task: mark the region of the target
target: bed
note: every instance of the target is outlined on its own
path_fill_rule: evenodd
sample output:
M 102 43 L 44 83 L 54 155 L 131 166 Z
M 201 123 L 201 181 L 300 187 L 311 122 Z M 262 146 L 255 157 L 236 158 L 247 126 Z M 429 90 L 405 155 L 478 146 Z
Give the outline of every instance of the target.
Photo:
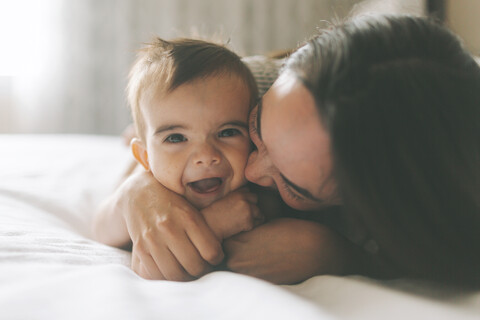
M 325 319 L 480 319 L 480 291 L 464 291 L 416 281 L 401 280 L 379 281 L 357 276 L 340 277 L 328 276 L 317 276 L 297 285 L 279 286 L 254 278 L 229 272 L 214 272 L 192 282 L 183 283 L 143 280 L 129 268 L 130 252 L 106 246 L 92 240 L 89 227 L 93 211 L 100 201 L 111 192 L 131 161 L 129 152 L 119 137 L 88 135 L 0 135 L 1 156 L 0 161 L 0 319 Z

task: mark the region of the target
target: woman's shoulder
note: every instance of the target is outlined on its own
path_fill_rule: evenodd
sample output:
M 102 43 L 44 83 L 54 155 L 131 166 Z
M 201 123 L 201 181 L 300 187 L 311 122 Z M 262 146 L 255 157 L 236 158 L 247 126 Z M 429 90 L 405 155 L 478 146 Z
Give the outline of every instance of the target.
M 278 77 L 279 71 L 283 64 L 285 60 L 284 58 L 277 59 L 262 55 L 255 55 L 242 58 L 242 60 L 248 67 L 251 71 L 256 81 L 260 98 L 267 91 L 276 79 Z

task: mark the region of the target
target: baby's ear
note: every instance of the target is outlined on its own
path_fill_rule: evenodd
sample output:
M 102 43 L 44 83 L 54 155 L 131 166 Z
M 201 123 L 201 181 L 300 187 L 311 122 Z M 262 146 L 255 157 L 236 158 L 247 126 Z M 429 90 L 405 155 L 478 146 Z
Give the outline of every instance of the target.
M 137 138 L 133 138 L 131 141 L 131 149 L 134 156 L 139 163 L 148 171 L 150 170 L 149 165 L 148 158 L 148 154 L 146 148 L 143 143 L 142 141 Z

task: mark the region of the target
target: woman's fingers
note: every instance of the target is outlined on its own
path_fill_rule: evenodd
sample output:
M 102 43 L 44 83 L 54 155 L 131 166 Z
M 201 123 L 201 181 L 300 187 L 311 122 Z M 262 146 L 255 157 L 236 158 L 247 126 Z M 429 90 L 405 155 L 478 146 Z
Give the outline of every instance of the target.
M 154 280 L 148 272 L 144 265 L 139 261 L 137 269 L 133 271 L 136 271 L 138 275 L 145 279 Z
M 205 221 L 201 215 L 199 214 L 194 216 L 190 216 L 188 221 L 187 221 L 185 230 L 188 237 L 200 255 L 204 260 L 212 265 L 216 265 L 222 262 L 224 258 L 223 250 L 219 241 L 211 230 L 207 225 Z M 184 244 L 188 247 L 188 242 Z
M 157 224 L 157 228 L 151 228 L 143 232 L 138 244 L 134 246 L 134 250 L 143 264 L 150 277 L 154 279 L 163 279 L 179 281 L 185 281 L 192 280 L 209 272 L 212 268 L 205 258 L 207 258 L 214 263 L 220 263 L 223 259 L 223 253 L 220 244 L 217 239 L 212 235 L 210 240 L 208 238 L 212 233 L 204 221 L 194 215 L 188 218 L 164 219 L 161 223 Z M 190 238 L 190 234 L 196 235 L 199 243 L 194 243 Z
M 152 257 L 159 269 L 160 269 L 164 279 L 168 280 L 177 281 L 190 281 L 196 279 L 192 275 L 188 273 L 182 265 L 177 259 L 177 257 L 173 254 L 169 248 L 165 248 L 166 252 L 162 253 L 159 252 L 158 247 L 154 247 L 152 250 Z
M 179 263 L 188 274 L 193 277 L 197 278 L 202 276 L 212 270 L 212 266 L 204 260 L 197 249 L 185 233 L 185 238 L 182 239 L 182 241 L 177 241 L 171 244 L 170 249 L 175 257 L 177 258 Z
M 156 270 L 155 267 L 152 263 L 153 260 L 149 262 L 149 258 L 146 254 L 143 258 L 143 262 L 137 253 L 133 251 L 132 253 L 132 257 L 131 266 L 132 270 L 136 272 L 137 274 L 143 278 L 148 279 L 153 279 L 160 280 L 165 279 L 165 278 L 158 268 Z M 151 266 L 149 268 L 146 267 L 146 264 Z
M 140 275 L 145 278 L 159 280 L 163 279 L 177 281 L 186 281 L 195 279 L 188 273 L 187 273 L 170 249 L 168 243 L 168 239 L 162 238 L 160 233 L 153 232 L 133 246 L 132 255 L 132 268 Z M 182 237 L 175 236 L 171 239 L 172 243 L 183 242 L 189 241 L 184 232 L 181 232 Z M 179 249 L 189 251 L 188 247 L 183 247 Z M 193 248 L 193 244 L 189 245 Z
M 139 270 L 134 269 L 138 274 L 145 278 L 150 279 L 154 279 L 158 280 L 165 279 L 165 277 L 159 267 L 156 263 L 153 258 L 147 250 L 140 249 L 138 245 L 134 245 L 132 252 L 132 269 L 133 267 L 133 258 L 138 259 L 138 263 L 136 260 L 137 269 Z

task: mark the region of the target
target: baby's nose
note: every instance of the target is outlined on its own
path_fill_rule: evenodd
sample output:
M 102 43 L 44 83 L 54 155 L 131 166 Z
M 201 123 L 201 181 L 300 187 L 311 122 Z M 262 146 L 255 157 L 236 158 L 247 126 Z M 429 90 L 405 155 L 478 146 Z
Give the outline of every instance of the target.
M 213 146 L 207 143 L 205 143 L 198 148 L 193 158 L 193 161 L 195 165 L 199 165 L 208 166 L 219 164 L 221 160 L 221 155 L 219 151 Z

